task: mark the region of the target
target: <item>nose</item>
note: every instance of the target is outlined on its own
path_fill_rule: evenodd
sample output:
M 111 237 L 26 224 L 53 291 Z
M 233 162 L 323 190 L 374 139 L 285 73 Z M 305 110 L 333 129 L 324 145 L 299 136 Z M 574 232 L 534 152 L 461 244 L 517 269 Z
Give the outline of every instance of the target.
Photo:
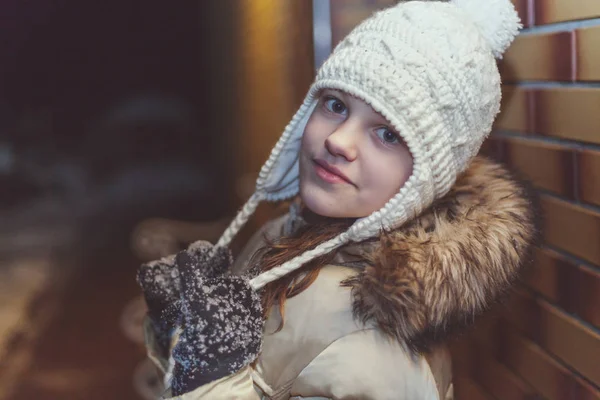
M 348 161 L 354 161 L 357 156 L 357 129 L 346 121 L 346 122 L 342 124 L 325 139 L 325 146 L 329 153 L 335 156 L 339 156 L 343 157 Z

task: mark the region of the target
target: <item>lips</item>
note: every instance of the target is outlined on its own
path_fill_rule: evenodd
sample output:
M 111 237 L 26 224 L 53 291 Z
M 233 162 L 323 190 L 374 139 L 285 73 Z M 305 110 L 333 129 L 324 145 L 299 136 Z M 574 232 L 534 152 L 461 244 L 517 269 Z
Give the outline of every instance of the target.
M 331 183 L 346 183 L 355 186 L 353 182 L 337 168 L 323 160 L 319 159 L 314 160 L 315 165 L 315 169 L 318 176 L 325 181 Z

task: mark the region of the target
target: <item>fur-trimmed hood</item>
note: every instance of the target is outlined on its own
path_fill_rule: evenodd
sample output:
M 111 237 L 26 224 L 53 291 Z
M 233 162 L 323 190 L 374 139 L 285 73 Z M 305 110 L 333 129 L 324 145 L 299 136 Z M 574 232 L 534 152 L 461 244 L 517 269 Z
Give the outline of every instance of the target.
M 535 209 L 529 189 L 516 181 L 505 168 L 487 159 L 478 157 L 457 181 L 452 190 L 420 216 L 400 229 L 382 234 L 378 242 L 367 244 L 369 251 L 361 251 L 367 265 L 360 273 L 342 283 L 353 290 L 353 311 L 359 320 L 377 323 L 380 329 L 416 350 L 424 350 L 430 345 L 443 341 L 451 334 L 471 323 L 473 319 L 501 298 L 516 280 L 523 266 L 530 261 L 530 250 L 537 236 L 535 221 Z

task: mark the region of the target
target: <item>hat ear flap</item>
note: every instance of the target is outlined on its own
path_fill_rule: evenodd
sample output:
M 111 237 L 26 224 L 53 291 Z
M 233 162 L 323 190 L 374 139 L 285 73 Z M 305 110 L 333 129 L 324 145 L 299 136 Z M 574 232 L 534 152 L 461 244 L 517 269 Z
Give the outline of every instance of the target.
M 261 201 L 279 201 L 293 197 L 299 193 L 299 157 L 301 146 L 302 136 L 307 123 L 318 102 L 314 94 L 317 90 L 313 86 L 307 95 L 304 102 L 284 131 L 282 136 L 273 149 L 269 158 L 262 168 L 257 180 L 255 192 L 239 212 L 216 244 L 217 247 L 227 247 L 235 236 L 253 214 Z
M 269 158 L 262 168 L 256 186 L 256 191 L 262 194 L 267 201 L 277 201 L 293 197 L 299 192 L 299 158 L 304 130 L 318 101 L 313 94 L 313 88 L 307 95 L 304 102 L 284 131 L 282 136 L 273 149 Z

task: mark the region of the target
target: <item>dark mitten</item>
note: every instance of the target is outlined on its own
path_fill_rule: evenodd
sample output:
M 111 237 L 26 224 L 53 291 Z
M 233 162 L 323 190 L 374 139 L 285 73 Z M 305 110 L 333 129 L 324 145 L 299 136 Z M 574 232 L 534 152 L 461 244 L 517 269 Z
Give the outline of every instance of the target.
M 154 331 L 159 344 L 167 349 L 169 345 L 171 331 L 180 317 L 180 309 L 181 287 L 179 273 L 180 273 L 175 261 L 176 257 L 174 254 L 142 265 L 138 270 L 137 279 L 139 285 L 141 286 L 148 309 L 148 315 L 151 321 L 151 325 Z M 211 244 L 203 241 L 199 241 L 184 251 L 194 258 L 196 252 L 202 253 L 201 248 L 212 248 Z
M 148 313 L 153 321 L 158 322 L 165 309 L 170 305 L 179 300 L 181 293 L 179 275 L 179 271 L 175 265 L 175 256 L 170 256 L 144 264 L 138 269 L 137 280 L 142 289 L 148 309 Z
M 202 385 L 234 373 L 253 362 L 260 352 L 263 326 L 262 310 L 260 297 L 250 286 L 247 276 L 226 275 L 232 261 L 230 253 L 226 248 L 207 248 L 192 252 L 180 252 L 175 259 L 179 271 L 182 291 L 180 307 L 181 317 L 179 325 L 180 333 L 179 339 L 172 352 L 172 358 L 175 363 L 172 384 L 173 395 L 180 395 L 191 391 Z

